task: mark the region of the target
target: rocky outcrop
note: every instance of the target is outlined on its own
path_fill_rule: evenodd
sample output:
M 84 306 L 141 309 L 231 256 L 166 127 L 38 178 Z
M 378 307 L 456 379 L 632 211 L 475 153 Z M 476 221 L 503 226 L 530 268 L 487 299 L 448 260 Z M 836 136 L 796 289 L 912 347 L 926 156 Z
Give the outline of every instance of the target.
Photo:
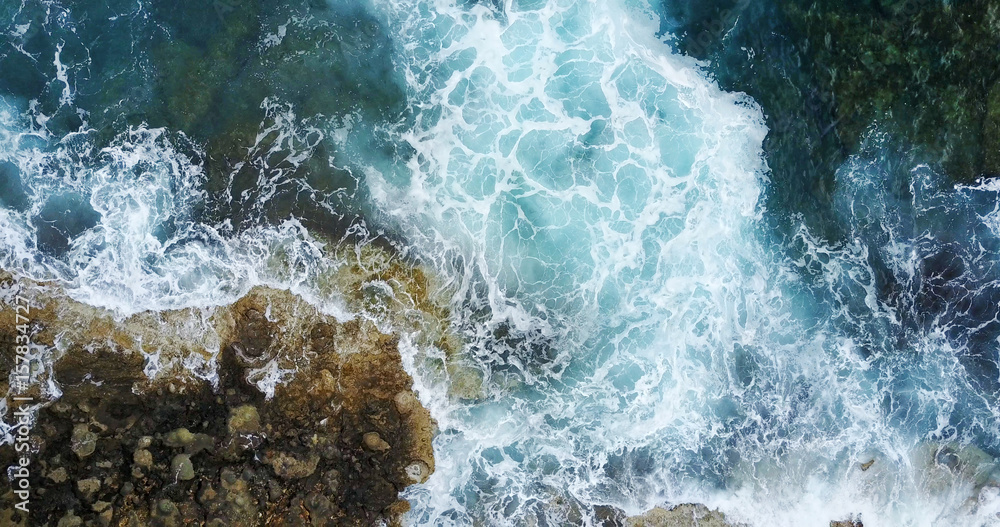
M 642 515 L 627 518 L 625 525 L 629 527 L 727 527 L 734 524 L 727 523 L 725 517 L 721 512 L 710 510 L 702 504 L 683 504 L 672 508 L 666 509 L 658 507 L 654 508 Z
M 435 470 L 431 442 L 436 425 L 413 393 L 411 379 L 403 369 L 396 339 L 363 320 L 338 321 L 287 291 L 256 287 L 234 304 L 215 308 L 143 313 L 118 321 L 108 312 L 75 302 L 53 287 L 20 280 L 13 289 L 31 302 L 31 341 L 55 352 L 39 363 L 27 394 L 43 404 L 32 429 L 31 498 L 28 517 L 14 509 L 13 495 L 0 496 L 0 523 L 7 525 L 244 525 L 371 525 L 379 521 L 395 524 L 409 505 L 397 496 L 408 485 L 423 481 Z M 12 340 L 13 311 L 0 312 L 0 333 Z M 12 466 L 16 455 L 9 445 L 0 448 L 0 464 Z M 8 372 L 14 363 L 6 346 L 0 364 Z M 2 378 L 0 389 L 8 393 L 8 378 Z
M 728 521 L 723 513 L 716 510 L 711 510 L 700 504 L 683 504 L 670 508 L 656 507 L 641 515 L 626 517 L 623 522 L 617 522 L 613 525 L 624 525 L 624 527 L 743 527 L 743 524 Z M 863 527 L 862 521 L 853 519 L 830 522 L 830 527 Z

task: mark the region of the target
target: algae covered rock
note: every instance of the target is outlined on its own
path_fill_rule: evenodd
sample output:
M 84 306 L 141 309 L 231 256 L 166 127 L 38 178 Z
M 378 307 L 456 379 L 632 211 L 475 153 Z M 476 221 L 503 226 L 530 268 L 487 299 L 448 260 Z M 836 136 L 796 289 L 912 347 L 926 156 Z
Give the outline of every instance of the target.
M 282 479 L 287 480 L 301 479 L 312 475 L 315 471 L 320 460 L 320 456 L 314 453 L 307 456 L 297 456 L 284 453 L 278 453 L 269 460 L 275 474 Z

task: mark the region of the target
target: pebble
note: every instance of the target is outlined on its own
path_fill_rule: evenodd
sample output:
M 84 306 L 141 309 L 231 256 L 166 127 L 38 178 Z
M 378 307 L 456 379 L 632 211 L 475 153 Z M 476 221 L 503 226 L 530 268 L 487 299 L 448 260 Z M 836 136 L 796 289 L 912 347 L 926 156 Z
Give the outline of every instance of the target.
M 72 510 L 71 510 L 58 521 L 57 527 L 80 527 L 83 523 L 82 519 L 78 516 L 76 516 Z
M 85 458 L 93 454 L 96 449 L 97 435 L 89 430 L 88 424 L 79 424 L 74 427 L 71 438 L 71 449 L 81 459 Z
M 195 475 L 194 468 L 189 456 L 185 454 L 178 454 L 171 460 L 171 474 L 179 480 L 186 481 L 193 479 Z
M 49 471 L 48 478 L 55 483 L 62 483 L 67 480 L 68 476 L 66 469 L 62 467 Z
M 372 451 L 384 452 L 388 450 L 392 447 L 384 440 L 380 436 L 377 432 L 371 432 L 364 434 L 363 439 L 365 447 Z
M 95 478 L 89 478 L 77 481 L 77 488 L 84 499 L 89 501 L 101 488 L 101 483 L 99 479 Z
M 152 466 L 153 462 L 153 458 L 151 453 L 147 450 L 143 449 L 139 449 L 134 452 L 133 457 L 135 464 L 141 467 L 148 468 Z
M 259 433 L 261 426 L 259 413 L 255 407 L 251 405 L 244 405 L 231 409 L 227 424 L 230 436 L 255 434 Z

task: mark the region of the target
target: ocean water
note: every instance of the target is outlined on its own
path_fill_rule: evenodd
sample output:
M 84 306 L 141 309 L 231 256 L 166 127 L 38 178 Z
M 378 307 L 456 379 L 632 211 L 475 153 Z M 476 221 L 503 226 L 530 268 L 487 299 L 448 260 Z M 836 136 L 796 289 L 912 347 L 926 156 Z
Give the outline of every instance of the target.
M 214 4 L 2 2 L 0 71 L 0 266 L 38 279 L 59 280 L 74 298 L 121 313 L 228 303 L 259 283 L 292 289 L 340 317 L 359 316 L 321 278 L 345 262 L 326 257 L 326 239 L 382 244 L 435 271 L 463 346 L 449 354 L 413 334 L 401 335 L 405 365 L 438 423 L 437 470 L 427 483 L 406 489 L 411 525 L 595 525 L 607 505 L 636 515 L 654 506 L 701 502 L 749 525 L 824 525 L 857 516 L 867 525 L 1000 525 L 998 394 L 1000 186 L 992 180 L 956 187 L 876 121 L 855 153 L 824 178 L 835 180 L 824 221 L 843 236 L 831 240 L 801 208 L 776 199 L 764 146 L 768 114 L 750 96 L 721 90 L 707 66 L 664 39 L 662 5 L 641 0 L 393 1 L 286 3 L 219 1 Z

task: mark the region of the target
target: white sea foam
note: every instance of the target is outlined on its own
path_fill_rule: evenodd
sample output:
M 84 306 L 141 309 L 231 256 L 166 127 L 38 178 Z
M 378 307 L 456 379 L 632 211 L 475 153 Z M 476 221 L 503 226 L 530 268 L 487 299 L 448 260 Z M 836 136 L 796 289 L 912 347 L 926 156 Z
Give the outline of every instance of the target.
M 502 10 L 443 1 L 376 3 L 375 9 L 397 31 L 398 65 L 405 74 L 416 125 L 396 132 L 416 152 L 400 167 L 356 153 L 375 201 L 373 213 L 402 232 L 458 291 L 455 299 L 470 356 L 487 381 L 477 402 L 446 396 L 452 380 L 420 362 L 426 353 L 411 347 L 409 362 L 423 397 L 444 429 L 436 444 L 438 470 L 425 485 L 410 490 L 412 524 L 520 524 L 544 518 L 551 524 L 593 522 L 588 505 L 613 504 L 635 514 L 660 503 L 703 502 L 752 525 L 821 525 L 859 513 L 867 525 L 923 525 L 994 517 L 964 503 L 988 477 L 994 460 L 974 449 L 948 424 L 975 390 L 944 327 L 910 334 L 908 342 L 922 358 L 916 362 L 895 340 L 902 323 L 897 306 L 882 303 L 869 251 L 880 251 L 900 280 L 915 279 L 914 231 L 831 246 L 802 229 L 794 241 L 804 256 L 789 261 L 763 228 L 759 198 L 767 179 L 760 146 L 766 130 L 754 103 L 719 90 L 687 59 L 655 40 L 650 17 L 639 7 L 565 1 L 505 2 Z M 934 452 L 953 447 L 960 469 L 940 468 Z M 883 203 L 879 218 L 896 225 L 891 203 Z M 847 205 L 861 204 L 859 188 Z M 993 404 L 974 410 L 988 416 Z
M 22 212 L 0 207 L 2 250 L 0 254 L 0 266 L 39 280 L 61 280 L 72 297 L 126 316 L 140 311 L 215 306 L 231 302 L 256 285 L 274 285 L 300 291 L 344 318 L 350 317 L 335 298 L 322 299 L 309 285 L 320 274 L 341 263 L 321 258 L 323 243 L 313 238 L 297 220 L 291 219 L 274 226 L 259 226 L 235 234 L 227 221 L 216 226 L 196 222 L 195 211 L 205 204 L 205 175 L 200 162 L 177 144 L 191 147 L 183 135 L 145 127 L 131 128 L 101 150 L 94 147 L 93 131 L 73 132 L 51 147 L 40 141 L 48 133 L 23 121 L 26 113 L 8 104 L 0 107 L 0 160 L 15 163 L 31 206 Z M 95 225 L 72 239 L 64 255 L 41 251 L 37 244 L 37 221 L 48 200 L 67 194 L 81 195 L 83 204 L 101 216 Z M 300 163 L 305 154 L 323 135 L 298 121 L 290 108 L 273 101 L 264 101 L 269 118 L 260 135 L 270 134 L 274 140 L 271 149 L 284 148 L 283 162 L 293 167 Z M 284 171 L 270 171 L 272 178 L 256 182 L 265 200 L 288 182 Z

